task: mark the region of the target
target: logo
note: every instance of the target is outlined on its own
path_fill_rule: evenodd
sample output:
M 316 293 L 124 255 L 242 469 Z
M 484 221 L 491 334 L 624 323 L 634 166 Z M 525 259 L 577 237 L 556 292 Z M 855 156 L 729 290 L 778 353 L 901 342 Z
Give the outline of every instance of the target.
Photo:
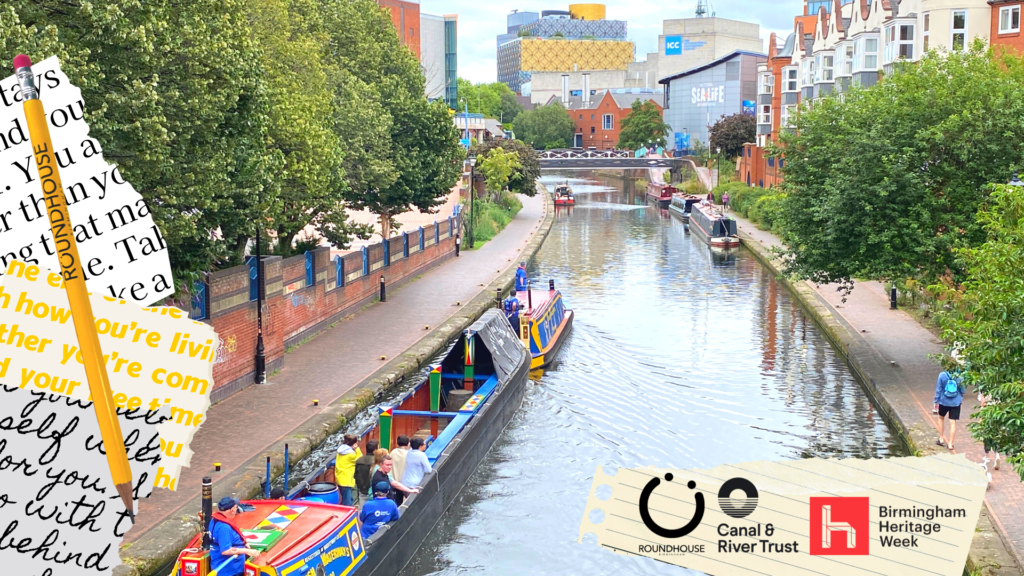
M 726 481 L 722 486 L 718 494 L 720 509 L 730 517 L 739 519 L 747 517 L 754 511 L 757 506 L 758 500 L 758 493 L 756 488 L 753 483 L 744 478 L 737 477 Z M 730 496 L 736 490 L 742 490 L 746 497 L 741 499 L 735 499 Z
M 666 538 L 679 538 L 692 532 L 701 522 L 705 509 L 703 494 L 698 491 L 695 495 L 696 505 L 696 511 L 692 519 L 684 527 L 673 529 L 667 529 L 657 524 L 649 514 L 649 500 L 654 491 L 661 483 L 660 478 L 654 476 L 644 487 L 640 496 L 639 509 L 642 521 L 648 529 L 657 535 Z M 686 484 L 691 490 L 696 488 L 696 483 L 691 480 Z M 671 482 L 674 474 L 666 473 L 664 477 L 666 481 Z
M 665 55 L 681 55 L 682 49 L 682 37 L 678 35 L 674 36 L 665 36 Z
M 869 555 L 869 499 L 865 497 L 810 497 L 810 555 Z

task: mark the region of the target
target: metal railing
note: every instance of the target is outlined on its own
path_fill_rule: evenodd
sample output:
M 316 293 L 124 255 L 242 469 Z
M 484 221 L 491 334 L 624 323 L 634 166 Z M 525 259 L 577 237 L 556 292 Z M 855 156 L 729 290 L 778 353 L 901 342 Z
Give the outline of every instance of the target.
M 577 159 L 600 158 L 628 158 L 632 157 L 632 152 L 623 150 L 610 150 L 556 149 L 554 150 L 547 150 L 539 153 L 539 159 Z

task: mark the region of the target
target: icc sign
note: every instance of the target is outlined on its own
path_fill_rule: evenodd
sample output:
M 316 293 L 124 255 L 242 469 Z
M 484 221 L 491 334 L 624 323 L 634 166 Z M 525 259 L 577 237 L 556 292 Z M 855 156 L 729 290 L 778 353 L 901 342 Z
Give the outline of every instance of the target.
M 682 51 L 682 38 L 679 34 L 675 36 L 665 36 L 665 55 L 681 55 Z

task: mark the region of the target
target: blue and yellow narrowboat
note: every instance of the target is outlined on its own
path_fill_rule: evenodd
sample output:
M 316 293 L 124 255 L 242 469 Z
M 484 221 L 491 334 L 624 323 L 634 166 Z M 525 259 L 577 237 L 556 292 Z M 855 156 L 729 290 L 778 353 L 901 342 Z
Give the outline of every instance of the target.
M 531 369 L 544 367 L 551 362 L 566 339 L 571 328 L 574 315 L 572 310 L 566 308 L 561 293 L 555 289 L 554 280 L 549 280 L 549 291 L 539 291 L 527 290 L 525 312 L 520 314 L 520 339 L 529 350 L 531 355 Z

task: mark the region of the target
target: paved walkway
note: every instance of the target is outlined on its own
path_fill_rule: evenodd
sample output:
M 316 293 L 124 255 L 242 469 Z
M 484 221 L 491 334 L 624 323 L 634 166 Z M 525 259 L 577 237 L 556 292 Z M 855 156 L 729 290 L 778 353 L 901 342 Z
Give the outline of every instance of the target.
M 423 274 L 420 278 L 388 294 L 387 302 L 375 304 L 351 317 L 285 356 L 284 368 L 270 379 L 268 386 L 251 386 L 213 406 L 190 445 L 194 451 L 190 467 L 183 470 L 176 490 L 156 489 L 150 498 L 140 502 L 136 523 L 124 540 L 134 540 L 169 517 L 193 516 L 198 510 L 183 510 L 183 506 L 200 494 L 202 476 L 211 474 L 214 461 L 222 463 L 221 477 L 245 464 L 380 368 L 382 355 L 389 359 L 398 356 L 426 335 L 425 326 L 435 327 L 443 323 L 473 298 L 519 255 L 543 220 L 546 208 L 544 196 L 538 195 L 532 198 L 521 197 L 524 207 L 503 231 L 477 250 L 461 252 L 461 256 Z M 312 399 L 319 399 L 320 408 L 311 406 Z
M 900 382 L 918 421 L 935 430 L 934 440 L 938 439 L 938 416 L 931 413 L 937 376 L 941 369 L 936 362 L 927 356 L 943 352 L 943 342 L 902 310 L 891 310 L 887 289 L 877 282 L 857 282 L 856 287 L 844 303 L 836 285 L 815 286 L 809 283 L 832 308 L 834 314 L 840 317 L 873 347 L 879 356 L 890 362 L 891 376 Z M 986 506 L 993 521 L 1016 557 L 1018 566 L 1024 566 L 1024 485 L 1013 468 L 1002 463 L 1000 470 L 991 472 L 993 479 L 986 494 Z M 958 426 L 954 453 L 964 453 L 969 460 L 980 463 L 984 455 L 983 446 L 971 437 L 964 426 Z M 741 232 L 768 247 L 782 246 L 780 240 L 771 233 L 760 230 L 748 221 L 734 215 Z M 978 405 L 976 392 L 967 392 L 961 414 L 961 424 L 966 425 Z M 926 454 L 941 450 L 933 441 L 929 445 L 917 447 Z

